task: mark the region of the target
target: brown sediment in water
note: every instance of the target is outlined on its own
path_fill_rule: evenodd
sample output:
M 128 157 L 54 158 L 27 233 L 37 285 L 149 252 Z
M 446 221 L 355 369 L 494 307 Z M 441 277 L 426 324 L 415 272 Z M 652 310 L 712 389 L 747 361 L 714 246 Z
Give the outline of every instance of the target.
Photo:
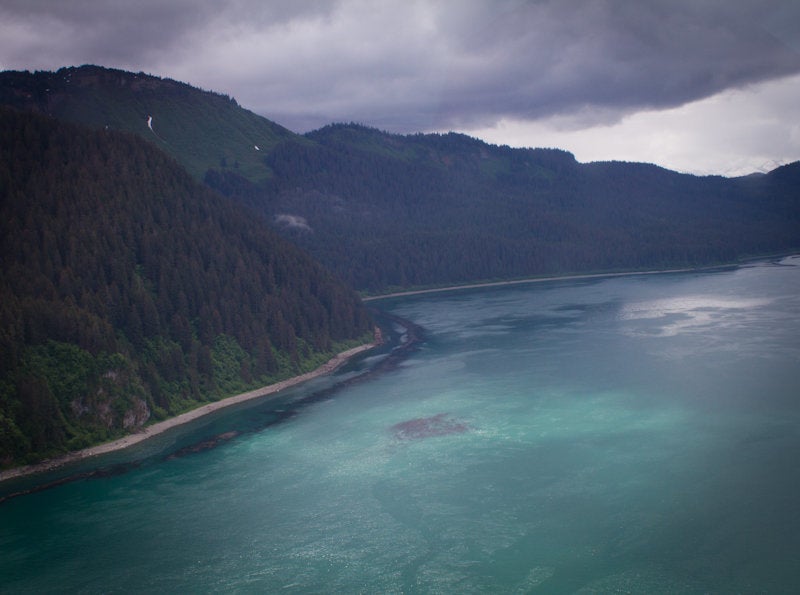
M 390 427 L 396 438 L 403 440 L 418 440 L 433 437 L 464 433 L 470 429 L 466 423 L 449 417 L 447 413 L 441 413 L 428 417 L 423 417 L 406 420 Z
M 215 448 L 221 444 L 229 441 L 238 436 L 241 433 L 237 431 L 229 431 L 215 436 L 209 439 L 203 441 L 183 448 L 173 453 L 166 458 L 170 460 L 190 454 L 194 454 Z

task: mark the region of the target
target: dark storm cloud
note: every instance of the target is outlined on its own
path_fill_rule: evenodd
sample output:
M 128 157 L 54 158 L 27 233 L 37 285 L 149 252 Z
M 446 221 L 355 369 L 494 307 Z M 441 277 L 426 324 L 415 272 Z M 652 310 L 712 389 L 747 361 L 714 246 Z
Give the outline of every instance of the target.
M 398 131 L 487 126 L 503 118 L 531 120 L 564 113 L 586 123 L 609 122 L 641 109 L 672 107 L 735 88 L 800 72 L 800 9 L 794 1 L 610 0 L 383 2 L 344 0 L 337 2 L 263 2 L 259 0 L 35 1 L 0 0 L 0 65 L 4 68 L 55 68 L 68 64 L 96 63 L 168 76 L 235 95 L 241 103 L 294 129 L 307 129 L 333 121 L 355 120 Z
M 318 14 L 325 9 L 323 2 L 271 3 L 232 0 L 219 2 L 205 0 L 66 0 L 0 0 L 0 29 L 4 34 L 0 47 L 0 65 L 4 68 L 41 69 L 86 63 L 133 68 L 166 62 L 171 53 L 184 60 L 191 58 L 193 48 L 189 44 L 194 43 L 202 45 L 204 33 L 215 28 L 218 23 L 260 22 L 265 23 L 286 22 L 309 11 Z
M 170 47 L 182 31 L 197 26 L 204 16 L 202 11 L 192 10 L 194 4 L 188 0 L 165 3 L 149 0 L 138 2 L 100 2 L 88 0 L 60 1 L 35 0 L 1 0 L 0 5 L 0 26 L 3 33 L 1 60 L 4 67 L 23 68 L 51 68 L 79 63 L 136 63 L 148 60 L 150 54 Z
M 800 56 L 795 39 L 781 39 L 771 29 L 770 19 L 780 16 L 791 19 L 800 26 L 798 9 L 786 2 L 669 2 L 568 2 L 558 1 L 484 6 L 465 22 L 443 23 L 442 29 L 450 42 L 452 59 L 440 105 L 443 116 L 458 124 L 486 123 L 499 115 L 526 120 L 584 110 L 586 117 L 611 118 L 632 109 L 674 107 L 731 88 L 796 73 L 800 68 Z

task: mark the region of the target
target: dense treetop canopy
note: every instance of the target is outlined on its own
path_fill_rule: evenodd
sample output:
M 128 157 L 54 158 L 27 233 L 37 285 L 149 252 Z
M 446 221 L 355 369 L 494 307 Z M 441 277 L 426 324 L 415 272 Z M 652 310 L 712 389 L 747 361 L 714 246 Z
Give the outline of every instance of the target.
M 237 204 L 198 184 L 170 157 L 131 134 L 88 129 L 2 108 L 0 112 L 0 454 L 5 463 L 80 446 L 191 406 L 302 371 L 349 342 L 363 340 L 371 324 L 357 296 L 314 261 Z

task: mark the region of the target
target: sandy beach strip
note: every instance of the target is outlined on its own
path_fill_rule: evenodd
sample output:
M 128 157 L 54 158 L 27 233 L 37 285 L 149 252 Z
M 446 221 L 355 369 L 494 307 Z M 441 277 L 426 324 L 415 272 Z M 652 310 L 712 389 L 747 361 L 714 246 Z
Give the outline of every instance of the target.
M 174 417 L 144 427 L 136 432 L 119 439 L 70 453 L 34 464 L 10 469 L 0 472 L 0 482 L 10 479 L 57 469 L 69 463 L 80 461 L 96 456 L 124 449 L 144 441 L 173 428 L 190 422 L 221 409 L 244 402 L 276 393 L 318 377 L 331 373 L 356 355 L 377 346 L 380 342 L 376 341 L 371 343 L 352 348 L 338 354 L 315 370 L 260 388 L 212 402 Z
M 691 272 L 697 272 L 738 266 L 742 263 L 731 263 L 705 266 L 669 269 L 659 269 L 640 271 L 629 271 L 579 274 L 558 276 L 538 277 L 501 281 L 457 285 L 406 291 L 370 296 L 362 296 L 362 301 L 367 302 L 398 297 L 440 293 L 463 290 L 550 282 L 582 280 L 622 277 Z

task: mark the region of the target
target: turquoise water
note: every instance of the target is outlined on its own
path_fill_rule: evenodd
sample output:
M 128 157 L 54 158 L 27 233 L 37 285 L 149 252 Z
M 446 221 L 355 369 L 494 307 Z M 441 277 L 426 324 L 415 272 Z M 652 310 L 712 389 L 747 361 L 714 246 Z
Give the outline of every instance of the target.
M 339 374 L 273 400 L 237 408 L 174 433 L 134 451 L 101 460 L 106 465 L 136 461 L 111 473 L 6 500 L 0 507 L 0 592 L 240 592 L 421 593 L 792 592 L 800 586 L 800 463 L 800 257 L 720 271 L 539 284 L 386 300 L 380 306 L 425 328 L 425 341 L 398 365 L 361 382 L 333 386 L 386 357 L 374 354 Z M 194 454 L 180 449 L 232 430 L 239 434 Z M 323 395 L 303 404 L 304 396 L 321 391 Z

